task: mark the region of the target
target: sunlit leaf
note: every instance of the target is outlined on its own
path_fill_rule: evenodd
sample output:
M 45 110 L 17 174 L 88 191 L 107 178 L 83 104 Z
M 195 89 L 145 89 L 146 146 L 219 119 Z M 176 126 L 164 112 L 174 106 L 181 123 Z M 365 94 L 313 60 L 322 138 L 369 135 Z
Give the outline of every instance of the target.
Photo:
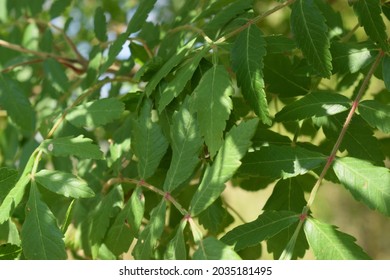
M 251 144 L 250 140 L 256 129 L 258 122 L 255 118 L 246 122 L 244 122 L 232 128 L 229 132 L 212 165 L 208 166 L 199 186 L 190 203 L 190 210 L 192 215 L 195 216 L 199 214 L 214 202 L 221 194 L 225 187 L 225 183 L 230 179 L 241 164 L 241 159 L 246 153 Z
M 230 247 L 218 240 L 213 237 L 208 237 L 200 242 L 199 243 L 199 248 L 194 252 L 193 259 L 196 260 L 241 260 L 240 256 Z
M 186 258 L 187 253 L 183 231 L 187 224 L 186 220 L 183 220 L 179 225 L 179 226 L 176 231 L 176 233 L 172 240 L 169 242 L 166 250 L 164 255 L 164 259 L 171 260 L 185 260 Z
M 57 260 L 66 259 L 67 255 L 66 256 L 65 245 L 63 239 L 63 235 L 57 224 L 56 218 L 42 199 L 36 184 L 32 180 L 29 197 L 26 206 L 26 217 L 22 227 L 21 234 L 23 253 L 27 259 L 44 260 Z
M 55 193 L 62 195 L 66 197 L 81 198 L 85 198 L 94 197 L 95 195 L 92 189 L 88 187 L 87 183 L 83 180 L 71 174 L 60 171 L 52 170 L 47 170 L 43 169 L 36 173 L 34 177 L 36 181 L 47 189 Z
M 363 202 L 371 208 L 376 210 L 390 217 L 390 173 L 388 168 L 375 166 L 368 162 L 354 158 L 348 157 L 336 159 L 333 165 L 333 169 L 341 183 L 349 190 L 356 199 Z
M 315 257 L 320 260 L 344 260 L 367 259 L 371 259 L 355 242 L 355 238 L 345 233 L 339 231 L 333 226 L 321 222 L 312 218 L 308 218 L 305 222 L 304 229 L 309 244 L 314 253 Z
M 194 91 L 195 99 L 195 105 L 201 134 L 203 135 L 211 157 L 213 157 L 222 144 L 223 140 L 223 132 L 226 126 L 226 122 L 229 117 L 232 107 L 232 103 L 230 96 L 233 90 L 231 84 L 229 75 L 223 66 L 217 66 L 216 65 L 205 73 Z
M 86 104 L 79 105 L 73 108 L 67 113 L 66 118 L 69 122 L 78 127 L 90 127 L 95 128 L 107 124 L 120 117 L 124 111 L 124 104 L 116 98 L 108 98 L 106 99 L 101 99 L 85 103 Z
M 374 100 L 365 100 L 360 102 L 358 107 L 359 111 L 361 117 L 365 120 L 373 127 L 375 127 L 386 133 L 390 133 L 390 105 L 380 103 Z

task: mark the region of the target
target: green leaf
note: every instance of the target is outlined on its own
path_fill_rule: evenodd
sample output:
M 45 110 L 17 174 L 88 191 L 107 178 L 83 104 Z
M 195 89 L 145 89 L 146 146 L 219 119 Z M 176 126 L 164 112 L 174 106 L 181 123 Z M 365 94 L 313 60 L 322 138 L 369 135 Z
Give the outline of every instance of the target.
M 255 220 L 251 222 L 241 225 L 235 228 L 224 235 L 221 239 L 221 241 L 229 245 L 235 245 L 234 249 L 237 251 L 257 244 L 264 240 L 266 240 L 270 238 L 299 220 L 299 215 L 293 212 L 287 211 L 265 211 Z
M 390 174 L 388 168 L 375 166 L 366 161 L 348 157 L 342 158 L 336 159 L 333 165 L 333 169 L 341 183 L 349 190 L 356 199 L 363 202 L 371 208 L 376 210 L 390 217 Z
M 142 190 L 141 188 L 136 188 L 133 193 L 130 199 L 122 210 L 118 215 L 115 220 L 113 224 L 110 228 L 108 232 L 104 242 L 108 248 L 113 253 L 117 256 L 125 252 L 127 252 L 133 240 L 137 235 L 141 224 L 144 213 L 145 201 L 143 197 Z
M 72 2 L 72 0 L 57 0 L 51 5 L 50 9 L 49 14 L 50 12 L 51 19 L 55 18 L 63 14 L 66 9 Z
M 318 91 L 306 95 L 300 99 L 287 105 L 279 112 L 275 116 L 275 120 L 279 122 L 289 121 L 300 120 L 306 119 L 314 116 L 318 117 L 320 116 L 333 115 L 348 110 L 351 102 L 350 99 L 340 94 L 335 93 L 326 91 Z
M 301 177 L 297 177 L 284 180 L 279 180 L 274 189 L 262 210 L 275 210 L 279 211 L 281 210 L 292 211 L 297 213 L 301 212 L 306 203 L 302 187 L 302 183 L 297 179 Z M 267 250 L 269 253 L 273 252 L 274 259 L 279 259 L 294 233 L 297 225 L 296 222 L 267 240 Z M 292 255 L 292 259 L 303 258 L 309 246 L 302 231 L 301 231 L 297 238 Z M 306 185 L 309 183 L 316 183 L 309 181 L 310 182 L 305 181 Z
M 106 42 L 107 40 L 107 30 L 106 17 L 105 17 L 103 9 L 101 7 L 97 7 L 95 11 L 94 20 L 94 31 L 97 39 L 102 42 Z
M 239 171 L 241 174 L 267 179 L 288 178 L 298 176 L 318 167 L 326 162 L 326 156 L 322 154 L 299 147 L 282 146 L 271 145 L 267 147 L 261 147 L 259 151 L 248 153 L 242 161 L 243 163 Z
M 387 90 L 390 91 L 390 56 L 388 55 L 387 55 L 383 57 L 382 72 L 383 79 Z
M 153 8 L 157 0 L 142 0 L 144 1 L 140 1 L 136 11 L 130 20 L 127 27 L 126 34 L 130 35 L 131 34 L 136 32 L 139 31 L 146 21 L 147 18 L 149 14 Z
M 271 54 L 283 54 L 288 52 L 292 52 L 295 48 L 296 50 L 296 45 L 294 41 L 286 36 L 274 34 L 274 35 L 267 36 L 263 36 L 266 42 L 266 52 L 268 55 Z
M 199 215 L 199 224 L 200 224 L 213 235 L 216 235 L 222 232 L 229 225 L 234 222 L 234 219 L 229 213 L 222 205 L 222 200 L 219 198 L 216 200 Z
M 0 167 L 0 203 L 2 202 L 4 198 L 15 185 L 17 181 L 18 174 L 17 170 L 10 169 L 6 167 L 2 167 L 1 169 Z
M 146 95 L 149 97 L 163 78 L 169 74 L 175 66 L 177 66 L 183 59 L 193 45 L 195 43 L 196 39 L 194 39 L 187 43 L 174 54 L 159 70 L 150 80 L 148 84 L 146 85 L 145 90 Z
M 290 97 L 304 95 L 308 93 L 310 88 L 311 79 L 307 76 L 299 73 L 301 70 L 299 65 L 292 64 L 291 60 L 287 57 L 282 55 L 276 55 L 278 54 L 270 55 L 268 54 L 264 60 L 264 77 L 267 87 L 267 91 L 277 94 L 282 97 Z
M 328 36 L 328 28 L 325 22 L 326 20 L 313 0 L 297 0 L 292 6 L 292 10 L 290 19 L 291 21 L 291 27 L 295 37 L 297 44 L 318 75 L 325 78 L 329 78 L 331 75 L 332 66 L 331 61 L 330 44 Z
M 367 121 L 370 126 L 377 128 L 386 133 L 390 133 L 390 105 L 384 104 L 374 100 L 365 100 L 360 102 L 358 107 L 360 115 L 365 121 Z
M 141 233 L 140 233 L 138 241 L 135 246 L 133 252 L 134 257 L 138 260 L 150 259 L 155 249 L 156 243 L 157 245 L 158 240 L 162 234 L 164 229 L 165 218 L 166 212 L 166 201 L 162 200 L 151 212 L 149 222 Z
M 268 104 L 265 91 L 264 92 L 263 69 L 264 65 L 263 58 L 266 54 L 266 41 L 263 37 L 263 35 L 256 25 L 249 25 L 246 29 L 239 34 L 233 46 L 231 54 L 232 66 L 237 75 L 237 80 L 238 86 L 242 88 L 242 93 L 249 105 L 254 109 L 255 113 L 259 116 L 263 123 L 270 125 L 272 124 L 268 109 Z
M 203 28 L 208 36 L 214 39 L 223 30 L 226 25 L 238 16 L 245 13 L 245 12 L 253 7 L 253 0 L 241 0 L 239 1 L 233 1 L 227 5 L 222 4 L 220 8 L 215 10 L 217 13 Z
M 203 143 L 199 130 L 195 115 L 190 112 L 188 108 L 188 102 L 185 102 L 180 109 L 180 110 L 173 115 L 173 123 L 171 129 L 171 136 L 172 158 L 171 164 L 168 170 L 166 178 L 163 187 L 166 192 L 171 192 L 182 183 L 191 176 L 192 173 L 199 161 L 199 153 Z
M 152 117 L 152 103 L 148 98 L 141 110 L 141 112 L 138 121 L 135 122 L 134 127 L 134 140 L 132 143 L 134 152 L 138 159 L 138 173 L 141 179 L 146 179 L 154 174 L 158 166 L 168 147 L 168 143 L 162 131 L 160 126 Z
M 53 58 L 49 58 L 44 61 L 43 65 L 46 77 L 45 77 L 54 89 L 58 91 L 59 92 L 64 93 L 68 92 L 70 86 L 68 78 L 65 73 L 65 70 L 63 66 Z
M 339 72 L 342 74 L 351 73 L 355 73 L 363 69 L 367 66 L 371 64 L 375 59 L 375 46 L 370 42 L 357 43 L 355 42 L 341 42 L 334 41 L 331 46 L 332 60 L 334 72 Z
M 19 205 L 23 198 L 26 188 L 27 184 L 31 181 L 30 173 L 36 156 L 36 151 L 30 157 L 26 165 L 22 174 L 19 179 L 14 186 L 9 192 L 2 202 L 0 206 L 0 224 L 4 223 L 5 221 L 9 219 L 13 212 L 15 208 Z
M 92 246 L 97 246 L 98 249 L 103 240 L 109 226 L 112 218 L 117 214 L 122 207 L 124 198 L 123 191 L 120 185 L 116 185 L 100 202 L 96 209 L 95 213 L 93 213 L 91 225 L 91 229 L 89 235 L 89 241 Z M 98 252 L 92 253 L 97 257 Z
M 199 243 L 199 248 L 194 252 L 193 259 L 196 260 L 241 260 L 240 256 L 230 247 L 218 240 L 214 237 L 208 237 Z
M 35 130 L 36 119 L 34 110 L 31 105 L 29 100 L 25 94 L 20 86 L 13 80 L 2 74 L 0 74 L 0 101 L 1 107 L 7 111 L 7 113 L 10 117 L 24 132 L 31 133 Z
M 66 116 L 66 120 L 67 120 L 71 123 L 77 127 L 90 127 L 95 128 L 104 125 L 113 121 L 121 117 L 124 110 L 124 104 L 116 98 L 107 98 L 93 101 L 77 106 L 71 109 Z
M 167 248 L 164 255 L 164 259 L 167 260 L 186 260 L 187 251 L 186 248 L 185 243 L 184 236 L 183 232 L 186 226 L 187 222 L 186 220 L 182 220 L 179 225 L 179 226 L 176 231 L 176 233 L 172 240 L 168 243 Z
M 357 0 L 353 2 L 353 7 L 354 11 L 358 17 L 360 25 L 364 27 L 365 33 L 385 51 L 389 50 L 389 46 L 387 40 L 386 27 L 383 20 L 381 16 L 381 0 Z
M 29 198 L 26 205 L 26 217 L 22 227 L 21 234 L 23 253 L 27 259 L 44 260 L 59 260 L 67 258 L 64 241 L 63 240 L 63 235 L 57 224 L 56 218 L 42 199 L 36 184 L 33 180 L 31 185 Z
M 55 193 L 62 195 L 66 197 L 79 198 L 88 198 L 96 196 L 91 188 L 89 188 L 87 182 L 77 177 L 72 174 L 54 170 L 47 170 L 43 169 L 36 173 L 34 179 L 40 184 L 47 189 Z
M 0 260 L 13 260 L 17 258 L 18 256 L 22 251 L 22 250 L 19 246 L 12 244 L 8 243 L 6 244 L 1 244 L 0 247 Z
M 209 47 L 203 47 L 200 51 L 187 61 L 183 63 L 177 71 L 173 80 L 169 82 L 162 92 L 158 107 L 160 114 L 168 104 L 183 91 L 188 81 L 190 80 L 198 66 L 201 60 L 209 50 Z
M 234 174 L 241 164 L 241 158 L 247 153 L 248 149 L 251 144 L 250 140 L 255 132 L 258 123 L 258 119 L 253 119 L 246 122 L 242 122 L 238 126 L 234 126 L 229 132 L 212 165 L 207 167 L 200 184 L 190 203 L 190 211 L 192 216 L 197 216 L 217 199 L 225 188 L 225 184 Z
M 308 218 L 305 222 L 304 229 L 309 244 L 313 251 L 316 258 L 320 260 L 346 260 L 367 259 L 371 259 L 355 242 L 355 238 L 345 233 L 339 231 L 333 226 L 321 222 L 312 218 Z
M 230 96 L 233 92 L 229 75 L 223 66 L 219 66 L 215 65 L 204 74 L 194 92 L 195 100 L 195 108 L 198 115 L 198 120 L 201 133 L 203 135 L 211 157 L 212 159 L 222 144 L 223 140 L 223 132 L 226 126 L 226 122 L 232 109 L 232 102 Z
M 83 135 L 79 135 L 79 136 L 75 138 L 71 136 L 67 137 L 58 138 L 52 139 L 47 139 L 42 142 L 40 147 L 47 153 L 52 155 L 61 157 L 73 155 L 81 159 L 103 159 L 103 154 L 98 145 L 92 144 L 92 139 L 84 138 Z
M 348 129 L 345 134 L 344 139 L 340 146 L 339 150 L 342 151 L 347 150 L 349 156 L 356 157 L 361 159 L 368 160 L 379 165 L 383 165 L 384 156 L 381 150 L 378 139 L 373 136 L 373 132 L 369 125 L 358 115 L 355 115 L 352 122 L 350 124 Z M 326 122 L 321 126 L 328 140 L 337 141 L 338 136 L 340 133 L 348 113 L 346 112 L 337 115 L 326 117 Z
M 125 33 L 121 33 L 111 45 L 109 49 L 107 59 L 104 63 L 100 69 L 99 74 L 100 75 L 104 74 L 107 70 L 114 62 L 117 56 L 118 56 L 127 40 L 128 40 L 129 34 Z

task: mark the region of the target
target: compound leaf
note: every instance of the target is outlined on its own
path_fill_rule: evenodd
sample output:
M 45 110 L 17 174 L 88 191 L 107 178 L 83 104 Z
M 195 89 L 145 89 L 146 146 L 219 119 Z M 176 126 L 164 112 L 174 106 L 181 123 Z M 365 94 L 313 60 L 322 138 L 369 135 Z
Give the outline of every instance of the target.
M 23 253 L 27 259 L 50 260 L 55 260 L 66 259 L 67 255 L 66 256 L 65 245 L 63 239 L 63 235 L 57 224 L 56 218 L 42 199 L 37 187 L 36 183 L 32 180 L 29 198 L 26 205 L 26 217 L 22 227 L 21 234 Z
M 280 122 L 287 121 L 300 120 L 308 118 L 315 116 L 317 117 L 321 116 L 332 115 L 348 110 L 350 106 L 351 101 L 346 97 L 340 94 L 333 93 L 331 92 L 319 91 L 317 92 L 313 92 L 292 103 L 291 103 L 286 106 L 279 112 L 275 116 L 275 120 Z
M 316 258 L 322 260 L 344 260 L 367 259 L 371 259 L 355 242 L 355 238 L 345 233 L 339 231 L 333 226 L 321 222 L 312 218 L 308 218 L 305 222 L 304 229 L 308 242 L 313 251 Z
M 240 256 L 229 246 L 220 241 L 213 237 L 207 237 L 207 238 L 199 242 L 199 248 L 194 252 L 193 259 L 196 260 L 241 260 Z
M 47 153 L 52 155 L 61 157 L 73 155 L 81 159 L 103 159 L 103 154 L 98 145 L 92 144 L 92 140 L 88 138 L 84 138 L 83 135 L 79 135 L 79 136 L 75 138 L 71 136 L 70 137 L 66 137 L 51 139 L 47 139 L 42 142 L 40 147 Z
M 232 102 L 230 96 L 233 92 L 229 75 L 223 66 L 219 65 L 220 66 L 215 65 L 206 72 L 202 77 L 198 85 L 194 91 L 196 112 L 198 113 L 198 118 L 201 134 L 203 135 L 211 157 L 215 157 L 214 156 L 220 147 L 223 141 L 223 132 L 225 128 L 227 119 L 229 118 L 230 112 L 232 109 Z
M 390 173 L 388 168 L 375 166 L 366 161 L 349 157 L 336 159 L 333 165 L 333 169 L 339 180 L 352 194 L 356 199 L 363 202 L 372 209 L 375 209 L 384 214 L 390 217 Z
M 258 119 L 253 119 L 246 122 L 241 123 L 230 130 L 212 165 L 207 167 L 206 171 L 198 188 L 192 199 L 190 206 L 190 211 L 193 217 L 199 214 L 214 202 L 221 194 L 225 187 L 225 183 L 230 179 L 241 164 L 241 159 L 246 153 L 251 144 L 250 140 L 255 132 L 258 124 Z
M 138 241 L 134 247 L 133 254 L 136 259 L 141 260 L 150 259 L 154 251 L 157 242 L 163 232 L 166 212 L 166 201 L 162 200 L 151 212 L 149 222 L 142 232 L 141 232 L 139 236 Z
M 157 168 L 168 147 L 168 143 L 159 125 L 152 117 L 152 105 L 151 100 L 147 99 L 141 111 L 138 121 L 135 122 L 134 127 L 134 141 L 132 141 L 134 152 L 138 159 L 138 172 L 141 179 L 146 179 L 153 175 Z
M 328 36 L 328 28 L 324 17 L 313 0 L 297 0 L 292 6 L 291 19 L 291 27 L 295 37 L 297 44 L 318 75 L 325 78 L 329 78 L 331 75 L 332 66 L 331 62 L 330 43 Z
M 66 116 L 66 119 L 71 123 L 77 127 L 90 127 L 95 128 L 99 126 L 104 125 L 120 117 L 124 111 L 124 104 L 116 98 L 107 98 L 93 101 L 77 106 L 71 109 Z
M 237 251 L 257 244 L 264 240 L 268 239 L 280 232 L 299 220 L 299 215 L 293 212 L 287 211 L 275 211 L 266 211 L 260 215 L 257 219 L 253 221 L 239 226 L 230 231 L 224 235 L 221 239 L 221 241 L 229 245 L 234 245 L 234 249 Z
M 364 27 L 365 33 L 385 51 L 389 50 L 389 46 L 387 40 L 386 27 L 383 20 L 381 16 L 381 0 L 357 0 L 353 2 L 353 8 L 358 17 L 360 25 Z
M 390 133 L 390 105 L 384 104 L 374 100 L 365 100 L 360 102 L 358 107 L 360 115 L 370 126 L 375 127 L 386 133 Z
M 88 183 L 72 174 L 54 170 L 47 170 L 43 169 L 36 173 L 34 179 L 40 184 L 47 189 L 55 193 L 62 195 L 66 197 L 79 198 L 87 198 L 94 197 L 95 195 L 94 191 L 88 187 Z
M 144 213 L 145 201 L 143 198 L 142 189 L 140 188 L 136 188 L 133 193 L 130 199 L 122 210 L 118 215 L 115 220 L 113 224 L 110 228 L 105 239 L 105 243 L 108 248 L 113 253 L 117 256 L 125 252 L 127 252 L 133 240 L 137 235 L 139 230 Z
M 233 46 L 231 56 L 233 69 L 236 73 L 238 86 L 242 88 L 242 93 L 250 106 L 252 106 L 255 112 L 265 124 L 271 125 L 272 122 L 270 118 L 266 96 L 264 89 L 263 70 L 264 65 L 263 58 L 266 54 L 266 42 L 261 31 L 260 31 L 256 25 L 249 25 L 246 29 L 239 34 Z
M 171 136 L 172 158 L 171 164 L 168 170 L 163 189 L 166 191 L 171 192 L 191 175 L 199 160 L 199 152 L 203 143 L 199 130 L 195 115 L 188 110 L 188 102 L 185 102 L 180 109 L 180 110 L 173 115 L 173 123 L 171 129 Z

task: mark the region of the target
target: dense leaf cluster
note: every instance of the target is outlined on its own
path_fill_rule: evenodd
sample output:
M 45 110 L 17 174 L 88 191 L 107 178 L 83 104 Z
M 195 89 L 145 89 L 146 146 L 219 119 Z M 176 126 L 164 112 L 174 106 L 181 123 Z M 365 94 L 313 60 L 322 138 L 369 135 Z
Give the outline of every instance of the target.
M 261 243 L 266 242 L 267 249 L 275 258 L 288 259 L 303 258 L 309 246 L 317 259 L 369 259 L 368 255 L 355 242 L 355 238 L 316 218 L 310 210 L 319 187 L 327 180 L 343 185 L 355 199 L 390 217 L 390 174 L 386 164 L 389 158 L 388 137 L 390 130 L 390 46 L 386 28 L 390 17 L 390 4 L 379 0 L 350 0 L 349 19 L 356 22 L 355 29 L 347 29 L 340 9 L 323 0 L 256 1 L 252 0 L 169 1 L 165 8 L 156 0 L 128 1 L 97 1 L 97 7 L 80 1 L 0 1 L 0 245 L 0 259 L 118 259 L 131 257 L 137 259 L 248 259 L 261 257 Z M 274 182 L 273 190 L 257 220 L 242 222 L 237 209 L 225 202 L 223 193 L 228 186 L 254 191 L 265 188 Z M 368 87 L 375 76 L 377 92 Z M 284 16 L 273 18 L 273 14 L 282 12 Z

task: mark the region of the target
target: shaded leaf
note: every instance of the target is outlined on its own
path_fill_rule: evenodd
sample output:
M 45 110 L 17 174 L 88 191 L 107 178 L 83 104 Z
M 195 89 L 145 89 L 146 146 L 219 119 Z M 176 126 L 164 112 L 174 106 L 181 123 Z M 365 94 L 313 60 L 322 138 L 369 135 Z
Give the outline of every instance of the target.
M 208 237 L 203 240 L 198 244 L 199 248 L 194 252 L 193 259 L 196 260 L 241 260 L 240 256 L 230 247 L 213 237 Z
M 97 7 L 95 11 L 94 20 L 94 31 L 97 39 L 102 42 L 106 42 L 107 40 L 107 27 L 106 20 L 103 9 L 101 7 Z
M 17 181 L 18 174 L 17 170 L 15 170 L 5 167 L 1 167 L 0 170 L 0 203 L 2 202 L 4 198 L 15 185 Z
M 32 181 L 30 191 L 29 198 L 26 205 L 26 217 L 22 227 L 21 234 L 23 253 L 27 259 L 44 260 L 57 260 L 66 259 L 67 255 L 66 256 L 65 245 L 63 239 L 63 235 L 57 224 L 56 218 L 42 199 L 37 187 L 34 181 Z
M 370 124 L 370 126 L 377 128 L 386 133 L 390 133 L 390 105 L 384 104 L 374 100 L 365 100 L 360 102 L 358 107 L 359 111 L 361 117 Z
M 251 176 L 271 179 L 284 178 L 282 179 L 293 177 L 304 174 L 313 169 L 318 167 L 326 162 L 326 156 L 322 154 L 299 147 L 269 145 L 268 147 L 261 147 L 259 151 L 255 151 L 247 154 L 242 161 L 243 163 L 239 170 L 240 174 L 245 174 Z
M 186 102 L 181 106 L 180 110 L 173 115 L 173 123 L 171 129 L 171 137 L 172 159 L 163 187 L 165 191 L 171 192 L 182 183 L 191 176 L 192 173 L 199 161 L 199 153 L 203 143 L 199 130 L 195 115 L 190 112 L 188 108 L 188 102 Z
M 52 87 L 59 92 L 64 93 L 68 91 L 70 86 L 68 77 L 66 76 L 65 72 L 65 68 L 59 62 L 52 58 L 49 58 L 44 61 L 43 65 L 45 73 L 45 77 Z
M 234 249 L 238 251 L 247 247 L 252 246 L 270 238 L 278 233 L 284 229 L 295 223 L 299 220 L 299 215 L 293 212 L 287 211 L 265 211 L 255 220 L 251 222 L 241 225 L 235 228 L 224 235 L 220 240 L 225 243 L 230 245 L 234 245 Z
M 174 54 L 158 71 L 150 80 L 146 86 L 145 88 L 145 92 L 148 97 L 150 96 L 162 79 L 170 73 L 172 69 L 180 63 L 183 59 L 189 50 L 193 45 L 195 43 L 195 39 L 194 39 L 187 43 Z
M 253 119 L 246 122 L 242 122 L 238 126 L 234 126 L 229 132 L 212 165 L 207 167 L 200 184 L 190 203 L 190 211 L 192 216 L 195 216 L 199 214 L 213 203 L 220 195 L 225 188 L 225 184 L 234 174 L 241 164 L 241 159 L 246 153 L 251 143 L 250 139 L 252 138 L 258 124 L 258 119 Z
M 331 62 L 330 44 L 327 32 L 329 31 L 325 21 L 326 20 L 313 0 L 298 0 L 291 6 L 292 10 L 290 19 L 291 21 L 291 27 L 295 37 L 297 44 L 307 59 L 314 69 L 321 77 L 328 78 L 331 76 L 332 65 Z
M 5 244 L 1 244 L 0 247 L 0 260 L 12 260 L 16 259 L 18 255 L 22 252 L 22 249 L 18 246 L 13 244 L 7 243 Z
M 47 170 L 43 169 L 36 173 L 34 177 L 36 181 L 47 189 L 55 193 L 62 195 L 66 197 L 81 198 L 87 198 L 94 197 L 95 195 L 94 191 L 88 187 L 88 183 L 72 174 L 54 170 Z
M 214 156 L 222 144 L 223 140 L 223 132 L 226 126 L 226 122 L 229 117 L 232 107 L 232 103 L 230 96 L 233 92 L 229 75 L 223 66 L 219 66 L 215 65 L 204 74 L 194 92 L 195 100 L 195 106 L 198 116 L 198 120 L 201 134 L 203 135 L 211 157 L 215 157 Z
M 371 259 L 355 242 L 355 238 L 345 233 L 339 231 L 333 226 L 321 222 L 312 218 L 308 218 L 305 222 L 304 229 L 309 244 L 313 251 L 316 258 L 320 260 L 344 260 L 367 259 Z
M 215 201 L 199 215 L 199 223 L 212 234 L 215 235 L 222 232 L 227 226 L 234 222 L 234 219 L 229 213 L 222 205 L 222 200 L 219 198 Z
M 63 14 L 66 9 L 72 2 L 72 0 L 57 0 L 53 2 L 50 8 L 49 12 L 52 19 L 57 17 Z
M 317 117 L 321 116 L 332 115 L 348 110 L 351 102 L 350 99 L 340 94 L 335 93 L 326 91 L 317 91 L 306 95 L 300 99 L 287 105 L 279 112 L 275 116 L 275 120 L 279 122 L 287 121 L 300 120 L 308 118 L 315 116 Z
M 158 240 L 163 232 L 166 212 L 166 201 L 162 200 L 151 212 L 149 222 L 144 229 L 140 234 L 137 242 L 135 246 L 133 251 L 133 255 L 136 259 L 141 260 L 150 259 L 157 244 Z
M 279 54 L 283 53 L 292 52 L 295 48 L 296 50 L 296 45 L 294 41 L 286 36 L 280 35 L 274 34 L 276 35 L 264 36 L 264 38 L 266 42 L 266 51 L 267 55 L 272 54 Z
M 95 128 L 106 124 L 111 122 L 116 119 L 120 118 L 124 110 L 124 104 L 116 98 L 108 98 L 104 99 L 101 99 L 85 103 L 86 104 L 79 105 L 73 108 L 68 112 L 65 119 L 77 127 L 90 127 Z
M 108 248 L 113 253 L 117 256 L 125 252 L 127 252 L 133 240 L 137 235 L 139 230 L 144 213 L 145 202 L 143 196 L 141 188 L 136 188 L 133 193 L 130 199 L 122 210 L 117 216 L 113 224 L 110 228 L 105 239 L 105 243 Z
M 357 0 L 353 2 L 353 6 L 354 12 L 358 15 L 360 25 L 364 27 L 365 33 L 385 51 L 389 50 L 389 48 L 387 40 L 386 27 L 383 20 L 381 16 L 381 4 L 380 0 Z
M 375 166 L 368 162 L 354 158 L 348 157 L 336 159 L 333 165 L 333 169 L 341 183 L 348 189 L 357 200 L 361 201 L 373 209 L 377 210 L 385 215 L 390 216 L 390 173 L 388 168 Z
M 210 49 L 207 47 L 203 47 L 200 51 L 187 61 L 183 63 L 177 71 L 173 80 L 169 82 L 162 92 L 158 107 L 159 113 L 176 97 L 182 92 L 186 85 L 193 75 L 199 64 L 201 60 Z
M 383 58 L 382 70 L 382 74 L 385 85 L 387 90 L 390 91 L 390 57 L 389 55 L 385 55 Z
M 84 138 L 83 135 L 79 135 L 79 136 L 75 138 L 71 136 L 70 137 L 66 137 L 51 139 L 47 139 L 42 142 L 40 146 L 45 152 L 52 155 L 61 157 L 73 155 L 81 159 L 103 159 L 103 154 L 98 145 L 92 144 L 92 139 Z
M 160 126 L 152 117 L 152 103 L 148 98 L 143 105 L 138 121 L 134 122 L 134 140 L 132 143 L 134 152 L 138 159 L 138 173 L 141 179 L 146 179 L 154 174 L 158 166 L 168 147 L 168 142 L 163 134 Z
M 249 25 L 246 29 L 239 34 L 233 46 L 231 56 L 233 70 L 236 72 L 238 86 L 242 88 L 242 93 L 248 104 L 252 107 L 263 123 L 270 125 L 272 122 L 270 118 L 266 96 L 264 89 L 263 72 L 262 70 L 264 66 L 263 62 L 263 58 L 266 54 L 266 41 L 263 37 L 263 35 L 256 25 Z
M 180 222 L 179 226 L 176 231 L 176 233 L 172 240 L 168 243 L 167 248 L 164 255 L 164 259 L 169 260 L 185 260 L 186 258 L 187 252 L 185 244 L 184 236 L 183 232 L 186 226 L 187 222 L 186 220 L 182 220 L 182 222 Z
M 24 132 L 31 133 L 35 130 L 36 119 L 34 110 L 31 105 L 29 100 L 25 94 L 22 89 L 15 81 L 10 79 L 6 76 L 0 73 L 0 103 L 2 108 L 6 110 L 8 115 Z

